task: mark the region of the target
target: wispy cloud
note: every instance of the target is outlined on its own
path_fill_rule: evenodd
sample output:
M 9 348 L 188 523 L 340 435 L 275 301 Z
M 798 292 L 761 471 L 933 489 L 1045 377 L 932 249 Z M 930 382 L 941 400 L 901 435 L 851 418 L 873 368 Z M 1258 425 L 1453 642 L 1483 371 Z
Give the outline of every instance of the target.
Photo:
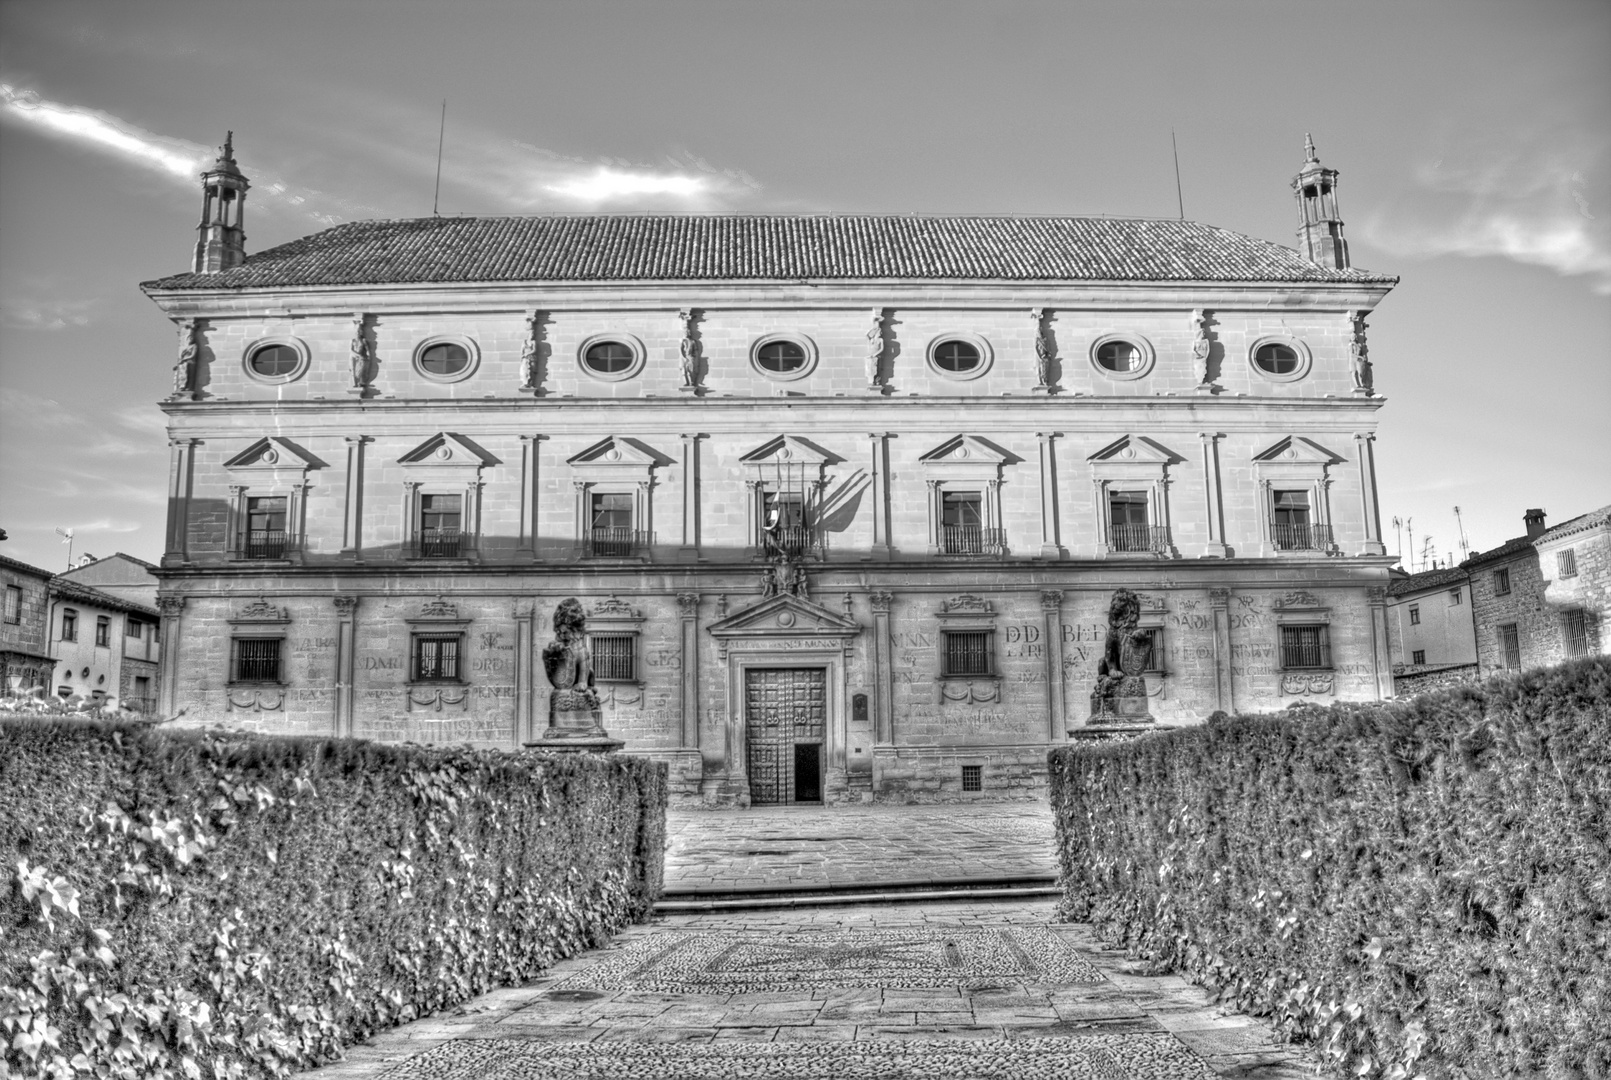
M 1395 254 L 1411 256 L 1494 256 L 1545 267 L 1567 276 L 1586 275 L 1596 293 L 1611 295 L 1611 215 L 1602 207 L 1597 215 L 1590 197 L 1593 161 L 1598 156 L 1588 147 L 1542 146 L 1535 140 L 1528 145 L 1499 146 L 1483 144 L 1421 163 L 1413 173 L 1414 191 L 1364 223 L 1366 239 Z
M 0 296 L 0 328 L 27 330 L 60 330 L 86 326 L 91 322 L 91 313 L 96 305 L 95 300 L 54 298 L 8 292 Z

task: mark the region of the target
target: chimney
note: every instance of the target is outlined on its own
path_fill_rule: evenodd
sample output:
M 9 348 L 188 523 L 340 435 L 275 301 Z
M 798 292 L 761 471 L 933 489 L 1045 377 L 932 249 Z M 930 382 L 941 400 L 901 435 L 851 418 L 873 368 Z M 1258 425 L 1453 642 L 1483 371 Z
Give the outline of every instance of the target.
M 1544 509 L 1534 508 L 1526 510 L 1524 517 L 1528 540 L 1535 540 L 1546 531 Z

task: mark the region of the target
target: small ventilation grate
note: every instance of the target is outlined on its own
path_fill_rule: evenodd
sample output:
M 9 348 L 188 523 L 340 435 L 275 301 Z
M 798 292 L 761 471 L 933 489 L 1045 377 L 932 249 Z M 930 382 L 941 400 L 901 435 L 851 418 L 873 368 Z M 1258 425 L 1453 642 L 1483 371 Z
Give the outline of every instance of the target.
M 967 792 L 976 792 L 982 790 L 982 765 L 963 765 L 961 769 L 962 791 Z

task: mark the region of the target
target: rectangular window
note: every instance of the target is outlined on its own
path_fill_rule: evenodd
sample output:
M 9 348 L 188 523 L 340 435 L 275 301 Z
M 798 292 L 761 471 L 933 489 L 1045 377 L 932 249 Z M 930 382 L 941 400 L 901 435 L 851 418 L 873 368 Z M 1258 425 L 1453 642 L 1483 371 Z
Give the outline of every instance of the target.
M 1146 636 L 1147 641 L 1145 661 L 1143 667 L 1143 672 L 1160 674 L 1164 673 L 1163 661 L 1164 657 L 1163 638 L 1164 632 L 1162 628 L 1141 628 L 1136 632 Z
M 1151 551 L 1153 547 L 1148 518 L 1148 495 L 1146 491 L 1110 491 L 1108 495 L 1110 532 L 1110 548 L 1115 551 Z
M 286 520 L 287 498 L 283 496 L 248 496 L 247 501 L 247 529 L 243 554 L 248 558 L 278 559 L 283 556 L 286 546 Z
M 1284 625 L 1280 627 L 1282 668 L 1286 670 L 1295 669 L 1325 669 L 1331 666 L 1329 651 L 1329 627 L 1323 624 L 1313 625 Z
M 455 494 L 423 494 L 420 501 L 419 556 L 426 558 L 458 558 L 461 552 L 462 530 L 462 496 Z
M 462 634 L 450 634 L 418 634 L 413 640 L 412 680 L 416 682 L 459 682 L 459 657 Z
M 1509 569 L 1500 569 L 1493 572 L 1493 591 L 1496 596 L 1508 595 L 1511 590 Z
M 95 643 L 97 647 L 109 647 L 111 634 L 111 622 L 108 616 L 97 616 Z
M 240 683 L 257 682 L 277 683 L 281 681 L 281 658 L 282 638 L 235 638 L 231 640 L 232 666 L 231 681 Z
M 962 765 L 961 770 L 962 791 L 967 792 L 975 792 L 982 791 L 982 765 Z
M 20 615 L 22 592 L 21 587 L 8 585 L 5 590 L 4 609 L 4 622 L 11 624 L 20 624 Z
M 1579 609 L 1565 612 L 1562 617 L 1562 626 L 1564 650 L 1567 657 L 1580 657 L 1589 654 L 1588 628 L 1586 612 Z
M 1510 670 L 1519 670 L 1521 665 L 1518 628 L 1516 624 L 1506 624 L 1498 627 L 1498 636 L 1505 669 Z
M 1557 553 L 1558 577 L 1563 578 L 1575 577 L 1577 573 L 1575 562 L 1575 549 L 1569 548 Z
M 633 494 L 594 492 L 590 496 L 590 552 L 594 555 L 607 557 L 632 555 L 634 549 L 633 518 Z
M 1420 610 L 1418 605 L 1410 605 L 1408 610 L 1409 616 L 1409 621 L 1410 625 L 1419 625 L 1421 621 L 1420 616 Z
M 594 635 L 590 636 L 593 673 L 597 681 L 619 681 L 630 682 L 636 680 L 635 647 L 637 635 L 633 634 L 607 635 Z
M 1309 492 L 1302 490 L 1274 490 L 1272 494 L 1271 520 L 1272 524 L 1272 538 L 1276 547 L 1282 550 L 1306 550 L 1318 547 L 1310 517 Z
M 993 654 L 994 630 L 974 631 L 945 631 L 944 668 L 942 674 L 949 676 L 987 676 L 993 674 Z
M 1451 606 L 1460 606 L 1463 602 L 1463 589 L 1456 588 L 1449 592 Z
M 979 491 L 946 491 L 941 496 L 940 547 L 941 553 L 972 555 L 988 553 L 987 536 L 983 521 L 983 497 Z
M 62 611 L 60 641 L 78 641 L 77 625 L 78 621 L 78 613 L 73 609 L 67 608 Z
M 781 554 L 793 557 L 811 552 L 814 538 L 807 517 L 806 503 L 800 492 L 762 491 L 761 534 L 759 545 L 767 555 Z
M 143 630 L 144 624 L 139 620 L 130 617 L 125 620 L 125 637 L 137 640 L 143 638 Z
M 1412 664 L 1418 666 L 1424 665 L 1426 663 L 1424 650 L 1416 650 L 1412 652 Z

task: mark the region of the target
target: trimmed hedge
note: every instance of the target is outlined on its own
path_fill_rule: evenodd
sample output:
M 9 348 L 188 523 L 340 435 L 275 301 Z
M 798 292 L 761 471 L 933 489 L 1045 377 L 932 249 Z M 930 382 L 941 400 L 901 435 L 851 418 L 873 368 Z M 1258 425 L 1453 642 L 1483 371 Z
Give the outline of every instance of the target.
M 0 719 L 0 855 L 8 881 L 0 893 L 0 1076 L 221 1077 L 280 1076 L 338 1058 L 343 1045 L 502 985 L 519 984 L 647 914 L 662 888 L 666 767 L 626 756 L 526 755 L 322 739 L 279 739 L 88 721 Z
M 1611 659 L 1600 657 L 1383 705 L 1305 710 L 1299 717 L 1218 715 L 1204 726 L 1115 743 L 1068 747 L 1051 752 L 1051 792 L 1061 860 L 1062 918 L 1092 921 L 1107 936 L 1153 961 L 1187 972 L 1243 1011 L 1272 1016 L 1289 1036 L 1312 1041 L 1339 1073 L 1376 1076 L 1611 1078 Z

